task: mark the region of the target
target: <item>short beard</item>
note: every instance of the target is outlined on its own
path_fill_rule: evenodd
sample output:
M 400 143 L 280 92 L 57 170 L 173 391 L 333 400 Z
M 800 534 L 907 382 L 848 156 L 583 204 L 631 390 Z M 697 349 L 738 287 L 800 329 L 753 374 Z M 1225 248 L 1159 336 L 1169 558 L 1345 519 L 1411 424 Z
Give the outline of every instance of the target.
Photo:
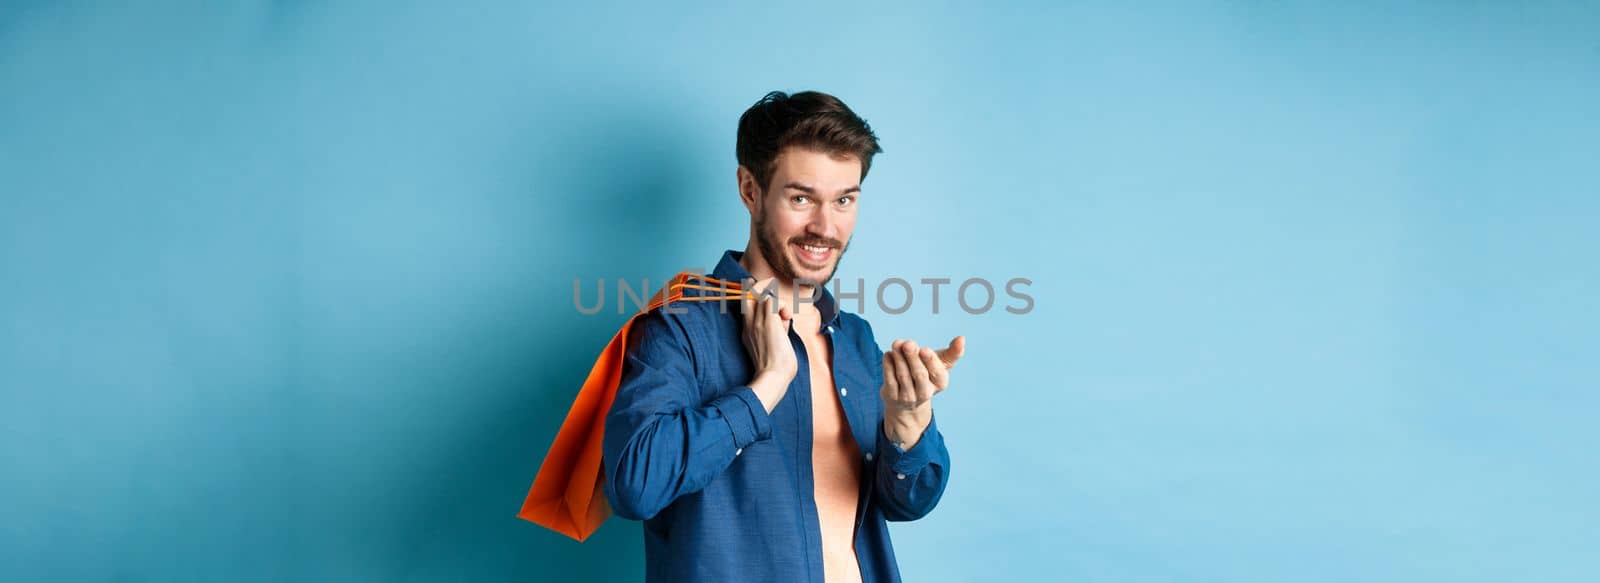
M 756 217 L 755 226 L 758 246 L 775 275 L 781 279 L 798 283 L 799 276 L 796 268 L 787 255 L 787 244 L 780 244 L 775 234 L 770 233 L 767 227 L 769 222 L 763 205 Z M 832 279 L 842 261 L 843 255 L 848 249 L 848 242 L 841 246 L 829 242 L 830 246 L 838 247 L 838 256 L 834 258 L 832 270 L 820 281 L 810 282 L 823 287 Z

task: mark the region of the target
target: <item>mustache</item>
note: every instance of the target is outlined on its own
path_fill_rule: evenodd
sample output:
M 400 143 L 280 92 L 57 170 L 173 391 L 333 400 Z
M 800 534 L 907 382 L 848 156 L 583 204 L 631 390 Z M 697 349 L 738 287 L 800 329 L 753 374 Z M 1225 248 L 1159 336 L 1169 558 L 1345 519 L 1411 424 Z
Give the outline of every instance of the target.
M 791 240 L 793 243 L 804 246 L 824 247 L 825 248 L 836 249 L 841 247 L 840 242 L 834 239 L 812 238 L 796 238 Z

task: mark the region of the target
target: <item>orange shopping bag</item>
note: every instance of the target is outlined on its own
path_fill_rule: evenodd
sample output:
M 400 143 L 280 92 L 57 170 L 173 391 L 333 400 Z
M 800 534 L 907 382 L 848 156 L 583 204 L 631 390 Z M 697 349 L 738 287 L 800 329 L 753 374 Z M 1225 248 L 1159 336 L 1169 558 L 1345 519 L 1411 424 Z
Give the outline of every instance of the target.
M 582 542 L 612 513 L 603 492 L 601 447 L 604 433 L 604 420 L 612 404 L 621 379 L 628 333 L 634 321 L 641 315 L 672 301 L 716 301 L 748 297 L 739 284 L 685 272 L 677 275 L 653 297 L 646 308 L 630 318 L 613 337 L 597 359 L 560 428 L 517 517 L 536 523 Z M 684 297 L 685 288 L 707 291 L 698 296 Z

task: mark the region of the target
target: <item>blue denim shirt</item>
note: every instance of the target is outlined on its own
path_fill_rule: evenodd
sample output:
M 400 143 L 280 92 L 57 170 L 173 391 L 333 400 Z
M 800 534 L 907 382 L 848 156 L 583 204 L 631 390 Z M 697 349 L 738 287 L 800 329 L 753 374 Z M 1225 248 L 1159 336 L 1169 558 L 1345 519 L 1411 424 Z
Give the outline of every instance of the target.
M 606 417 L 603 446 L 604 491 L 616 516 L 643 521 L 648 582 L 716 581 L 824 583 L 820 528 L 814 495 L 812 453 L 813 408 L 806 349 L 795 332 L 788 333 L 800 366 L 786 394 L 769 415 L 748 384 L 754 371 L 742 343 L 738 301 L 677 302 L 638 317 L 628 337 L 626 358 L 616 398 Z M 841 311 L 827 286 L 817 303 L 826 339 L 831 343 L 833 380 L 864 464 L 858 498 L 854 546 L 865 583 L 900 580 L 886 521 L 916 520 L 934 509 L 949 479 L 949 454 L 933 422 L 911 449 L 902 451 L 887 439 L 882 428 L 882 354 L 865 319 Z M 711 276 L 737 282 L 751 276 L 738 262 L 742 253 L 727 251 Z

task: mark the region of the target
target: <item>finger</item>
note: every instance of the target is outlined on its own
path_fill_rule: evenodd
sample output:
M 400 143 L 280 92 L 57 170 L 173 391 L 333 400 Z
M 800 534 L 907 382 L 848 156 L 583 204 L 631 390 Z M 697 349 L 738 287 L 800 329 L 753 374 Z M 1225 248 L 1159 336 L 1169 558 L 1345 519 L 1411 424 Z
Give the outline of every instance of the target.
M 933 386 L 930 375 L 920 356 L 920 349 L 913 340 L 903 347 L 903 353 L 911 376 L 913 380 L 916 397 L 918 403 L 932 398 Z
M 771 313 L 777 313 L 777 309 L 781 302 L 781 298 L 778 297 L 778 291 L 776 288 L 776 277 L 770 277 L 762 281 L 761 290 L 761 295 L 765 298 L 770 300 L 767 306 Z
M 902 407 L 906 401 L 906 376 L 902 375 L 901 370 L 901 356 L 899 356 L 899 351 L 889 351 L 882 355 L 891 363 L 883 373 L 889 378 L 893 378 L 894 382 L 894 392 L 893 396 L 894 403 L 894 407 Z
M 781 325 L 780 321 L 772 317 L 774 312 L 773 304 L 775 300 L 771 295 L 763 295 L 760 299 L 760 308 L 758 317 L 762 326 L 768 328 L 776 328 Z
M 947 348 L 939 351 L 939 357 L 944 363 L 947 369 L 953 368 L 958 360 L 964 355 L 965 349 L 965 341 L 964 336 L 957 336 L 952 340 Z
M 895 372 L 899 387 L 897 401 L 907 405 L 913 405 L 916 401 L 916 386 L 912 378 L 903 351 L 894 351 L 893 356 Z
M 739 302 L 741 314 L 741 318 L 746 328 L 749 328 L 752 324 L 752 318 L 755 306 L 753 294 L 740 294 Z M 751 278 L 747 278 L 741 281 L 743 290 L 751 290 L 755 280 Z
M 768 330 L 777 330 L 782 327 L 782 321 L 773 316 L 778 316 L 778 297 L 771 287 L 771 280 L 766 280 L 766 285 L 763 285 L 758 312 L 762 312 L 759 317 L 762 319 L 762 327 L 768 328 Z
M 948 370 L 945 366 L 943 361 L 939 358 L 933 349 L 924 347 L 919 353 L 920 359 L 928 372 L 930 379 L 936 390 L 942 390 L 947 386 L 948 380 Z
M 782 301 L 777 297 L 768 295 L 765 299 L 767 308 L 763 310 L 763 317 L 775 334 L 781 337 L 787 334 L 789 325 L 788 320 L 782 317 L 781 309 L 778 305 Z
M 899 397 L 898 379 L 894 371 L 892 359 L 894 353 L 892 351 L 883 353 L 882 361 L 882 375 L 884 382 L 881 396 L 886 400 L 893 402 L 897 401 Z
M 763 307 L 763 301 L 765 296 L 763 286 L 766 280 L 758 280 L 750 279 L 750 285 L 746 288 L 750 291 L 752 306 L 758 308 Z

